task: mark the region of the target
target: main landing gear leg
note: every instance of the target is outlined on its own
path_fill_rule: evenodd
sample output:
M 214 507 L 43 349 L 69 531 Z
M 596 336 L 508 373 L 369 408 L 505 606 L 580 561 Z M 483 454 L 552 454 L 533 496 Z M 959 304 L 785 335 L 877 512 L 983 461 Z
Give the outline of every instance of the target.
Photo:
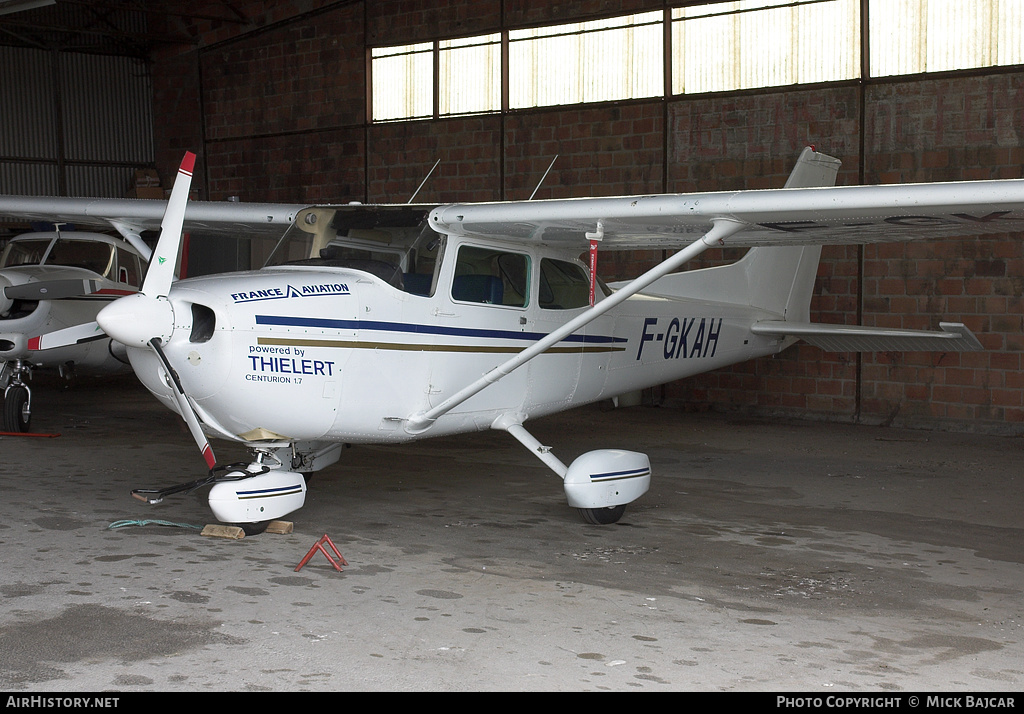
M 523 420 L 514 415 L 506 415 L 495 421 L 491 428 L 507 431 L 564 480 L 564 488 L 569 505 L 575 508 L 584 521 L 592 524 L 605 525 L 618 522 L 624 513 L 627 504 L 638 498 L 648 490 L 650 481 L 650 462 L 645 454 L 620 450 L 597 450 L 583 454 L 567 467 L 521 425 Z

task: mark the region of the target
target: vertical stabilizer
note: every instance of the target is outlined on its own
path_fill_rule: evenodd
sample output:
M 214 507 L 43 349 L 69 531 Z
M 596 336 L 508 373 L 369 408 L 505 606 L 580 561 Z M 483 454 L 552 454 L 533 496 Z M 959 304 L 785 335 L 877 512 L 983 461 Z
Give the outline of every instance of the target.
M 820 246 L 805 247 L 767 247 L 753 248 L 738 264 L 745 271 L 750 292 L 750 304 L 780 315 L 788 321 L 809 321 L 810 302 L 813 291 L 821 250 Z M 813 147 L 805 147 L 786 183 L 784 188 L 807 188 L 834 186 L 841 163 L 838 159 L 814 151 Z
M 821 251 L 820 246 L 802 247 L 753 247 L 742 259 L 733 264 L 670 274 L 659 280 L 644 292 L 674 297 L 690 298 L 753 306 L 763 309 L 785 320 L 804 322 L 809 321 L 809 309 Z M 834 185 L 841 162 L 837 159 L 814 151 L 810 146 L 802 152 L 784 188 L 810 188 Z
M 813 147 L 805 147 L 800 156 L 784 187 L 789 188 L 801 188 L 833 186 L 836 180 L 837 174 L 841 164 L 840 160 L 815 151 Z

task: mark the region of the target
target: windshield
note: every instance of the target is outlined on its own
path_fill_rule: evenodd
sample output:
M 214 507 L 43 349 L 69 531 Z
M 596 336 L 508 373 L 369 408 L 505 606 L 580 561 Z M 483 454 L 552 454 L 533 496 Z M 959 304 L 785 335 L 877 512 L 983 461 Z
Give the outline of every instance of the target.
M 432 295 L 436 286 L 436 270 L 443 254 L 444 239 L 428 227 L 426 220 L 429 208 L 413 206 L 353 206 L 307 209 L 274 246 L 265 262 L 264 267 L 283 265 L 303 265 L 351 268 L 373 273 L 400 289 L 416 295 Z
M 0 259 L 0 268 L 31 265 L 65 266 L 83 268 L 104 276 L 110 271 L 115 247 L 106 243 L 93 240 L 83 240 L 60 237 L 56 239 L 18 239 L 9 243 Z
M 6 247 L 0 260 L 0 268 L 29 265 L 39 265 L 53 239 L 30 239 L 28 240 L 16 240 L 9 243 Z
M 61 238 L 57 242 L 46 259 L 46 265 L 56 265 L 83 268 L 105 276 L 110 268 L 114 251 L 114 246 L 96 241 Z

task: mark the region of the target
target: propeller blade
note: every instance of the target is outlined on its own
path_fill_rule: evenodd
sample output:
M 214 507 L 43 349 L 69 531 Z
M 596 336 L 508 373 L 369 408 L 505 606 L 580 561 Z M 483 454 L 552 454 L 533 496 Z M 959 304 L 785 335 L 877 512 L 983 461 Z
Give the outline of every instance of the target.
M 196 156 L 191 152 L 186 152 L 178 170 L 161 226 L 160 236 L 153 252 L 143 284 L 141 292 L 150 297 L 167 297 L 173 278 L 181 241 L 182 228 Z
M 92 321 L 33 337 L 28 340 L 27 346 L 30 351 L 36 351 L 61 347 L 102 339 L 107 337 L 96 322 Z
M 178 171 L 161 224 L 161 233 L 151 258 L 140 292 L 114 301 L 100 311 L 97 316 L 97 322 L 113 339 L 129 347 L 141 348 L 148 345 L 157 356 L 172 384 L 172 393 L 178 405 L 178 409 L 209 468 L 215 467 L 216 459 L 201 426 L 199 418 L 184 390 L 179 377 L 162 348 L 163 340 L 168 339 L 174 328 L 174 312 L 168 297 L 174 276 L 188 196 L 196 157 L 194 153 L 186 152 Z
M 173 331 L 174 323 L 173 310 L 167 298 L 174 276 L 174 271 L 181 239 L 181 234 L 196 155 L 186 151 L 175 179 L 161 225 L 161 232 L 140 291 L 112 302 L 98 313 L 97 322 L 115 340 L 129 347 L 144 347 L 155 339 L 167 339 Z
M 202 429 L 197 415 L 188 399 L 180 382 L 178 375 L 169 362 L 163 350 L 159 339 L 155 338 L 149 343 L 153 350 L 161 361 L 174 386 L 174 394 L 179 406 L 179 411 L 210 469 L 215 468 L 216 458 Z
M 100 289 L 98 281 L 83 279 L 66 279 L 58 280 L 31 282 L 4 288 L 4 293 L 7 298 L 14 300 L 50 300 L 84 296 L 98 292 Z

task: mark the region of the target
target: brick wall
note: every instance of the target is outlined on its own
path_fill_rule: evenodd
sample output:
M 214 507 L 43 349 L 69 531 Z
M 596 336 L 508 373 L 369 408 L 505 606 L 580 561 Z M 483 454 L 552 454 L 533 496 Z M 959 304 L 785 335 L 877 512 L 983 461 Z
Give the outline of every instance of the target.
M 661 8 L 648 0 L 567 0 L 563 2 L 390 0 L 333 4 L 309 0 L 286 3 L 243 2 L 237 6 L 259 27 L 205 21 L 192 27 L 197 47 L 163 51 L 154 68 L 160 163 L 171 173 L 183 148 L 200 148 L 206 194 L 214 200 L 236 195 L 247 201 L 407 201 L 436 161 L 441 162 L 417 198 L 425 202 L 527 199 L 556 153 L 559 160 L 537 193 L 538 198 L 773 187 L 782 185 L 799 150 L 807 143 L 844 160 L 838 183 L 850 184 L 1021 177 L 1024 173 L 1024 72 L 994 71 L 838 85 L 532 110 L 508 114 L 366 126 L 365 47 L 495 31 L 505 25 L 567 21 L 579 17 Z M 986 345 L 982 353 L 829 354 L 801 344 L 774 358 L 755 361 L 664 387 L 656 397 L 684 408 L 1024 433 L 1024 380 L 1022 376 L 1024 260 L 1020 235 L 1004 240 L 983 239 L 824 248 L 811 319 L 831 323 L 936 328 L 939 319 L 966 322 Z M 601 274 L 610 280 L 632 276 L 661 259 L 661 251 L 601 255 Z M 700 266 L 735 258 L 736 251 L 705 256 Z

